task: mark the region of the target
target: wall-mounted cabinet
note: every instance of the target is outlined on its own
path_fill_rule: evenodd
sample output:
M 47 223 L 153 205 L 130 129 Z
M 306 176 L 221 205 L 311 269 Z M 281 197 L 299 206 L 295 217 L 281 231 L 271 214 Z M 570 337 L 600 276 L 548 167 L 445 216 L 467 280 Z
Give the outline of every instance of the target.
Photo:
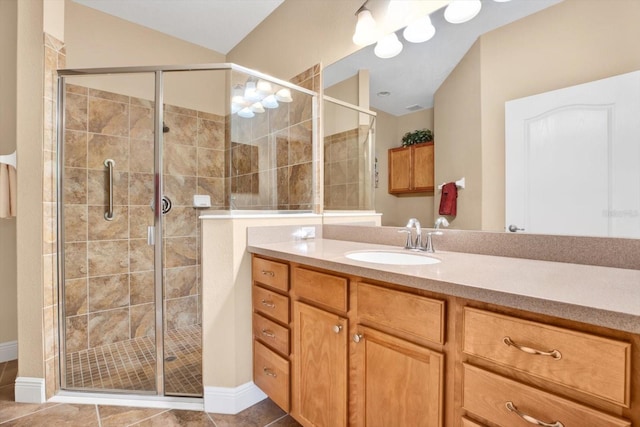
M 388 151 L 388 157 L 389 181 L 388 192 L 395 195 L 409 193 L 425 193 L 434 191 L 434 146 L 433 142 L 428 142 L 405 147 L 393 148 Z

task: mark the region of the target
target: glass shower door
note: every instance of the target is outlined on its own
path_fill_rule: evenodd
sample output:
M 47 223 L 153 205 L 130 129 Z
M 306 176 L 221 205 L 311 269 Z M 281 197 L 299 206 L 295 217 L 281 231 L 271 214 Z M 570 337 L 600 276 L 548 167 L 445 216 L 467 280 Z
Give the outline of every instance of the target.
M 61 189 L 59 193 L 60 242 L 59 253 L 62 258 L 60 284 L 61 312 L 60 321 L 62 353 L 61 376 L 63 389 L 120 392 L 131 392 L 155 394 L 157 390 L 156 321 L 154 247 L 148 239 L 150 226 L 154 226 L 154 216 L 150 203 L 154 197 L 154 73 L 127 74 L 66 77 L 63 84 L 64 128 L 59 146 L 59 170 Z

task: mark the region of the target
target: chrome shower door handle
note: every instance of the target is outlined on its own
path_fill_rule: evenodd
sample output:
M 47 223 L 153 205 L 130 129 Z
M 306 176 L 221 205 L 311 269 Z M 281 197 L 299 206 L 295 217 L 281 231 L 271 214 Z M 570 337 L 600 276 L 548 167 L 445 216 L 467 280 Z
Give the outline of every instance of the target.
M 113 204 L 114 206 L 113 183 L 113 169 L 115 164 L 114 160 L 110 159 L 106 159 L 104 162 L 105 167 L 107 167 L 108 171 L 108 208 L 107 212 L 105 212 L 104 216 L 105 220 L 110 221 L 114 219 L 114 211 Z
M 150 245 L 154 245 L 155 243 L 155 226 L 148 226 L 147 233 L 147 244 Z

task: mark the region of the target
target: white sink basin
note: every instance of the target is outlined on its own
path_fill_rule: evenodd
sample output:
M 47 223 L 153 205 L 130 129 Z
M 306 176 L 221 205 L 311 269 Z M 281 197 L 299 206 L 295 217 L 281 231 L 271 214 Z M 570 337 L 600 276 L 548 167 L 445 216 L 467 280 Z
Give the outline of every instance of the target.
M 345 253 L 345 257 L 353 260 L 379 264 L 396 265 L 428 265 L 442 262 L 438 259 L 416 253 L 404 252 L 380 251 L 358 251 L 356 252 Z

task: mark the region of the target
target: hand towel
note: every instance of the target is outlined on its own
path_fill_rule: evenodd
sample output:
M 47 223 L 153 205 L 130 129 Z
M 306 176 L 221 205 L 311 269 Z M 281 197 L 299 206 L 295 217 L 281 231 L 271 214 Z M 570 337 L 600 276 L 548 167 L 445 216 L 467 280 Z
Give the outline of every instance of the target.
M 8 218 L 16 216 L 17 198 L 17 189 L 16 170 L 13 166 L 1 163 L 0 164 L 0 218 Z
M 445 215 L 456 216 L 457 212 L 457 192 L 458 194 L 457 187 L 454 181 L 446 184 L 442 187 L 441 194 L 441 199 L 439 207 L 439 215 Z

